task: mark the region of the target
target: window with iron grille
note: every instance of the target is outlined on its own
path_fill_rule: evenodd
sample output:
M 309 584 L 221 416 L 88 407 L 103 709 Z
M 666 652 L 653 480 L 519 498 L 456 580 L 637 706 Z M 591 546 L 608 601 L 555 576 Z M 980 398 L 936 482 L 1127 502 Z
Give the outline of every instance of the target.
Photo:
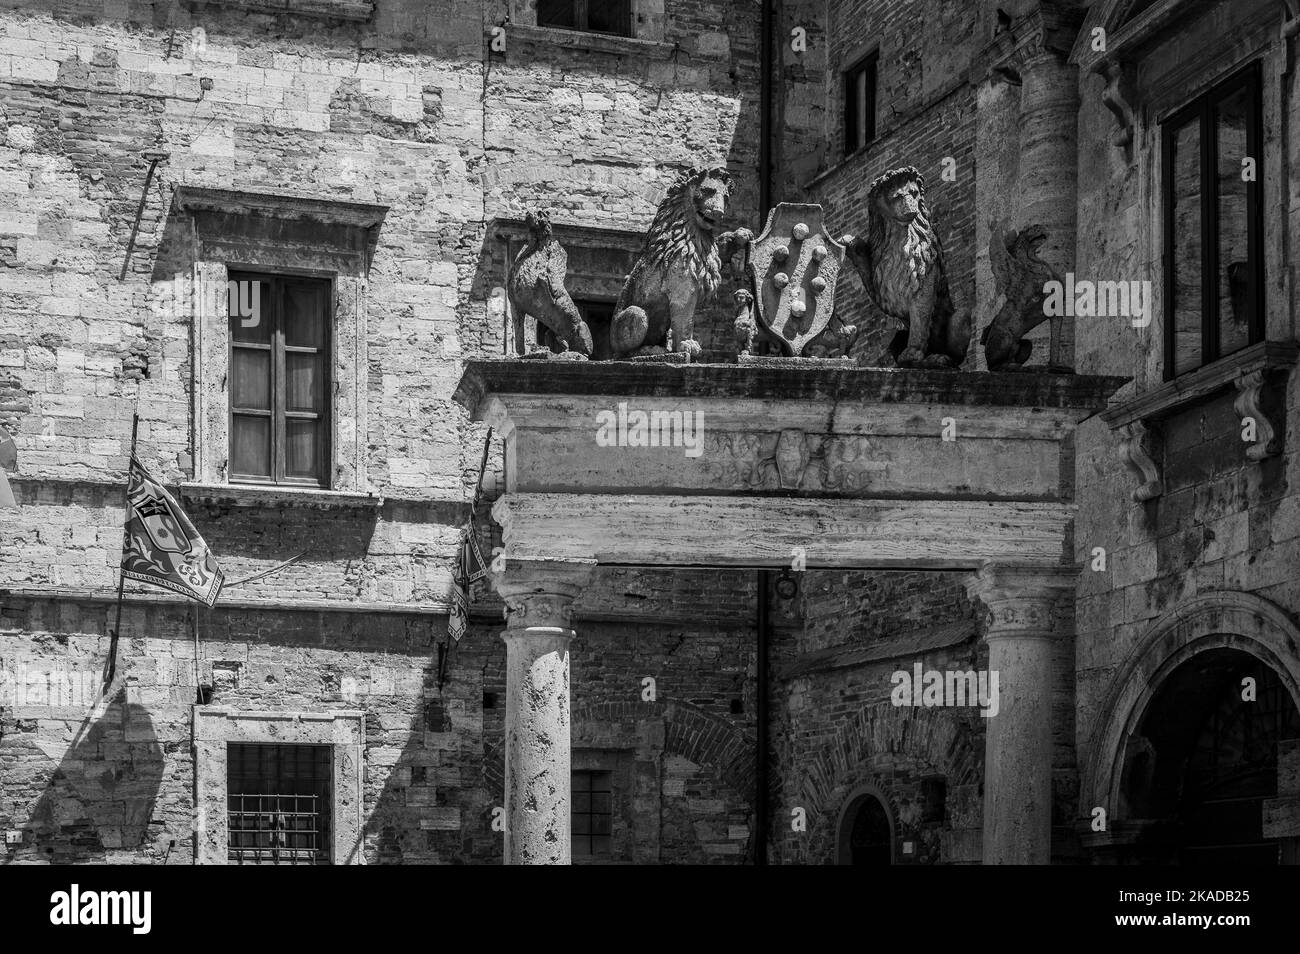
M 611 856 L 612 810 L 612 773 L 608 771 L 573 771 L 572 776 L 572 853 L 577 858 L 607 858 Z
M 537 0 L 537 26 L 625 36 L 632 36 L 631 0 Z
M 244 864 L 330 864 L 331 783 L 332 769 L 331 747 L 327 745 L 292 745 L 231 743 L 227 747 L 228 861 Z
M 228 312 L 230 347 L 230 430 L 229 475 L 232 482 L 327 486 L 329 482 L 329 362 L 332 285 L 327 279 L 230 271 L 229 275 Z
M 1262 141 L 1260 68 L 1258 62 L 1222 82 L 1162 122 L 1164 245 L 1165 359 L 1164 378 L 1170 380 L 1264 339 L 1262 224 Z M 1254 176 L 1243 175 L 1248 166 L 1254 166 Z
M 876 96 L 878 55 L 873 53 L 844 72 L 844 152 L 848 155 L 862 149 L 876 138 Z

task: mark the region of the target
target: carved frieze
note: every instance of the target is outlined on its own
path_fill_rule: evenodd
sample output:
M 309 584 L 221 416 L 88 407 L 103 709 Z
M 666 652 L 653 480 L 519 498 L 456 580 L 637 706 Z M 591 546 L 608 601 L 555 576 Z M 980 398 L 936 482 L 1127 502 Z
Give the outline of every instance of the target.
M 791 427 L 778 433 L 754 434 L 724 434 L 714 437 L 705 457 L 710 463 L 711 473 L 722 484 L 753 490 L 824 492 L 854 494 L 869 491 L 874 480 L 887 470 L 888 464 L 873 455 L 873 440 L 863 435 L 812 435 Z

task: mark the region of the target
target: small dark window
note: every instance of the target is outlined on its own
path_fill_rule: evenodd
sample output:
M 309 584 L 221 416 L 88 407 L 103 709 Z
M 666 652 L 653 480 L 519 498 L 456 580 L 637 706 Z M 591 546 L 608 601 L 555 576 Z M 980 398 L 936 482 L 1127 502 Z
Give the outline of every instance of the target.
M 328 486 L 330 321 L 331 315 L 331 284 L 329 280 L 231 271 L 229 275 L 228 312 L 230 344 L 230 437 L 229 472 L 231 481 L 319 486 Z
M 539 26 L 617 35 L 630 36 L 632 32 L 631 0 L 537 0 L 537 22 Z
M 574 856 L 584 858 L 607 858 L 611 856 L 612 811 L 612 773 L 608 771 L 573 771 L 572 776 L 572 851 Z
M 845 155 L 851 154 L 865 147 L 876 138 L 876 96 L 878 55 L 873 53 L 845 72 L 844 115 Z
M 943 824 L 946 817 L 946 780 L 940 777 L 922 779 L 921 784 L 922 813 L 921 822 Z
M 227 745 L 228 860 L 242 864 L 330 864 L 330 853 L 332 757 L 330 745 L 235 744 Z
M 1164 280 L 1166 381 L 1263 340 L 1262 164 L 1260 70 L 1256 63 L 1214 87 L 1163 122 Z M 1242 177 L 1253 166 L 1254 177 Z

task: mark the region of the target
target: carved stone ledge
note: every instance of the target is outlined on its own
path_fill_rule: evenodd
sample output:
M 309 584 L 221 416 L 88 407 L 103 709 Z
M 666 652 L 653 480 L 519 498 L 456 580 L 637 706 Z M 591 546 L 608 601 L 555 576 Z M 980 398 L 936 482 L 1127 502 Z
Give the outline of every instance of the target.
M 204 6 L 225 7 L 256 13 L 269 13 L 340 20 L 367 21 L 372 17 L 374 6 L 373 0 L 187 0 L 190 8 L 200 8 Z
M 680 59 L 691 59 L 690 54 L 675 44 L 657 40 L 548 27 L 513 22 L 506 27 L 507 52 L 513 43 L 527 44 L 537 50 L 581 50 L 619 55 L 631 55 L 658 60 L 672 59 L 675 51 Z M 717 59 L 720 55 L 697 54 L 696 59 Z M 489 39 L 492 35 L 490 29 L 484 32 Z
M 1238 391 L 1233 407 L 1240 416 L 1254 418 L 1258 439 L 1245 453 L 1250 461 L 1259 461 L 1283 452 L 1283 430 L 1273 408 L 1283 404 L 1268 400 L 1268 392 L 1275 386 L 1281 390 L 1300 353 L 1300 345 L 1293 341 L 1265 341 L 1251 346 L 1109 408 L 1099 416 L 1111 429 L 1121 431 L 1123 437 L 1121 448 L 1124 460 L 1142 483 L 1132 496 L 1139 501 L 1150 500 L 1162 493 L 1162 476 L 1159 456 L 1152 444 L 1151 435 L 1158 422 L 1232 388 Z
M 180 484 L 180 492 L 183 499 L 209 505 L 274 509 L 291 508 L 320 509 L 377 509 L 383 506 L 385 499 L 382 495 L 286 485 L 218 484 L 196 482 Z

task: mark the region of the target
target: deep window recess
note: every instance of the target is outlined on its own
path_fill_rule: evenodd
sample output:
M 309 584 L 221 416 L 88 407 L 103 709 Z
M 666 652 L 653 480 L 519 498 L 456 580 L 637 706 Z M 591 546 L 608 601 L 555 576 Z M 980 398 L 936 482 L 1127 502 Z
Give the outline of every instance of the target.
M 229 473 L 231 482 L 268 483 L 325 487 L 329 482 L 329 369 L 332 283 L 325 279 L 231 271 L 228 298 L 230 352 L 230 428 Z
M 572 776 L 572 852 L 574 856 L 585 858 L 606 858 L 611 856 L 612 809 L 612 773 L 608 771 L 573 771 Z
M 229 744 L 227 748 L 228 860 L 243 864 L 330 864 L 332 757 L 329 745 Z
M 878 55 L 873 53 L 844 72 L 844 149 L 846 156 L 863 148 L 874 140 L 876 135 L 876 95 Z
M 1162 123 L 1162 183 L 1164 210 L 1164 295 L 1165 309 L 1164 376 L 1167 381 L 1264 339 L 1262 228 L 1262 159 L 1260 67 L 1253 63 L 1173 114 Z
M 631 0 L 537 0 L 537 26 L 625 36 L 632 36 Z

